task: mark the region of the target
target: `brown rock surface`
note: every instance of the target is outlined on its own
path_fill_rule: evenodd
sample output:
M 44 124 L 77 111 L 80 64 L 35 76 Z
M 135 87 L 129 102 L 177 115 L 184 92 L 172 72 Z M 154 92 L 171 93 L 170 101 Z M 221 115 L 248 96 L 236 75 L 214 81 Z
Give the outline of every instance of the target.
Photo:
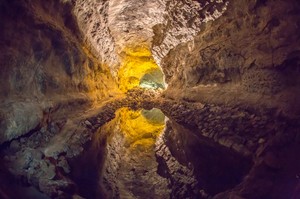
M 0 110 L 1 114 L 0 143 L 28 132 L 39 124 L 43 116 L 42 112 L 60 103 L 73 102 L 80 100 L 88 101 L 108 97 L 107 89 L 112 91 L 116 88 L 109 71 L 104 65 L 91 55 L 86 47 L 78 28 L 77 23 L 72 13 L 72 6 L 68 3 L 62 3 L 58 1 L 45 2 L 39 1 L 24 2 L 18 1 L 4 1 L 0 3 L 1 9 L 0 35 L 1 39 L 0 52 L 0 61 L 1 65 L 0 70 Z
M 13 176 L 24 184 L 33 186 L 53 198 L 80 198 L 78 185 L 72 176 L 75 166 L 80 179 L 81 168 L 74 165 L 78 159 L 85 162 L 87 170 L 93 166 L 107 169 L 104 174 L 108 192 L 117 197 L 141 197 L 150 191 L 153 198 L 219 198 L 274 199 L 299 198 L 299 185 L 300 165 L 298 155 L 299 148 L 300 110 L 300 4 L 298 0 L 114 0 L 34 0 L 30 1 L 2 0 L 0 4 L 0 156 L 4 168 L 0 167 L 0 197 L 6 197 L 7 180 L 1 176 Z M 96 131 L 115 117 L 115 111 L 122 107 L 129 107 L 133 110 L 159 108 L 169 119 L 163 134 L 156 139 L 148 135 L 154 145 L 129 148 L 119 135 L 108 139 L 110 130 L 122 132 L 117 122 L 98 135 L 100 141 L 95 143 L 95 148 L 87 148 Z M 135 87 L 122 95 L 117 87 L 122 82 L 140 82 L 139 76 L 130 74 L 137 71 L 151 75 L 151 70 L 162 70 L 168 87 L 164 92 L 160 89 L 148 90 Z M 86 149 L 88 154 L 84 159 L 79 159 Z M 150 64 L 149 70 L 138 70 Z M 130 78 L 122 80 L 125 73 Z M 224 171 L 236 172 L 236 176 Z M 103 159 L 108 156 L 105 166 Z M 98 178 L 93 178 L 97 186 Z M 131 65 L 131 70 L 125 67 Z
M 195 100 L 199 100 L 203 102 L 213 101 L 223 103 L 222 99 L 226 98 L 234 103 L 244 101 L 241 97 L 246 99 L 247 103 L 261 104 L 265 102 L 265 104 L 278 102 L 277 107 L 280 105 L 284 112 L 299 114 L 299 107 L 296 102 L 299 100 L 299 48 L 300 40 L 298 35 L 299 29 L 299 5 L 298 1 L 290 0 L 288 1 L 230 1 L 226 10 L 222 16 L 216 20 L 206 23 L 192 41 L 180 44 L 161 60 L 161 66 L 165 74 L 166 80 L 170 88 L 170 92 L 166 91 L 168 96 L 183 96 L 188 99 L 195 92 L 201 92 Z M 185 88 L 184 90 L 176 91 L 177 88 Z M 217 91 L 210 94 L 210 90 Z M 269 100 L 267 96 L 273 96 Z M 220 95 L 220 97 L 213 97 L 216 95 Z M 201 89 L 206 86 L 209 88 Z

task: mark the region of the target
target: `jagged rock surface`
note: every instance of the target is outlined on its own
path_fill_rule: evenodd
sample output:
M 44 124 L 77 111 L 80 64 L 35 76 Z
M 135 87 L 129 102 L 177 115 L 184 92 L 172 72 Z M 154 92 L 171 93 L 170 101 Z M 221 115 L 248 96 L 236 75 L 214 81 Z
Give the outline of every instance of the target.
M 85 44 L 82 40 L 82 36 L 79 31 L 76 21 L 72 13 L 72 6 L 67 3 L 64 4 L 57 0 L 49 2 L 33 1 L 29 2 L 11 1 L 2 1 L 0 4 L 1 13 L 0 32 L 1 40 L 0 51 L 0 108 L 0 143 L 7 141 L 26 133 L 38 126 L 43 117 L 43 111 L 47 111 L 50 108 L 65 103 L 72 103 L 76 104 L 76 101 L 89 101 L 97 99 L 102 99 L 108 96 L 107 90 L 113 90 L 116 88 L 109 71 L 97 60 L 84 48 Z
M 230 0 L 226 1 L 218 0 L 144 0 L 138 1 L 120 0 L 59 0 L 47 1 L 35 0 L 29 1 L 5 0 L 0 2 L 0 103 L 0 142 L 3 161 L 17 179 L 34 186 L 51 197 L 71 198 L 76 196 L 77 188 L 70 176 L 74 159 L 82 154 L 87 144 L 100 126 L 114 118 L 116 109 L 126 106 L 134 109 L 158 107 L 174 121 L 187 128 L 169 129 L 157 145 L 156 158 L 161 160 L 156 164 L 153 154 L 144 161 L 152 161 L 146 169 L 152 171 L 142 180 L 158 181 L 159 196 L 185 197 L 192 196 L 207 198 L 287 198 L 298 199 L 300 168 L 298 155 L 300 138 L 299 133 L 300 99 L 299 62 L 300 58 L 299 15 L 300 5 L 298 0 Z M 205 140 L 211 147 L 237 154 L 254 162 L 246 177 L 216 191 L 187 192 L 190 189 L 207 188 L 204 183 L 199 183 L 202 175 L 197 168 L 210 170 L 195 160 L 189 162 L 187 156 L 193 150 L 189 146 L 191 134 L 195 140 Z M 147 61 L 152 55 L 164 72 L 168 88 L 160 98 L 160 93 L 136 88 L 128 92 L 126 98 L 91 106 L 90 102 L 97 99 L 101 102 L 115 95 L 118 71 L 124 55 L 139 53 L 142 49 L 147 51 L 141 57 Z M 137 166 L 140 173 L 143 165 L 137 164 L 138 158 L 130 158 L 120 147 L 122 138 L 116 136 L 107 150 L 112 157 L 115 152 L 126 155 L 128 161 L 121 165 L 119 155 L 107 162 L 108 172 L 106 176 L 108 188 L 116 191 L 115 196 L 124 195 L 131 197 L 135 190 L 117 186 L 116 178 L 120 169 L 125 183 L 132 183 L 132 176 L 124 174 L 130 171 L 130 164 Z M 94 158 L 97 164 L 103 166 L 101 160 L 104 156 L 101 150 Z M 157 165 L 164 167 L 158 175 L 155 169 Z M 168 184 L 167 194 L 161 190 Z M 0 178 L 0 193 L 4 190 Z
M 299 106 L 294 103 L 299 100 L 299 57 L 300 59 L 299 48 L 300 40 L 298 34 L 300 25 L 298 24 L 300 17 L 299 12 L 300 6 L 298 1 L 291 0 L 287 1 L 258 1 L 247 0 L 243 1 L 230 1 L 224 14 L 216 20 L 203 24 L 202 28 L 192 40 L 186 43 L 182 43 L 173 49 L 161 60 L 161 66 L 164 72 L 167 83 L 172 91 L 167 94 L 171 97 L 177 97 L 181 95 L 181 92 L 186 93 L 185 98 L 187 99 L 196 91 L 188 90 L 190 88 L 199 88 L 199 93 L 202 89 L 208 97 L 210 93 L 210 88 L 204 89 L 200 87 L 204 85 L 215 89 L 213 85 L 219 89 L 217 93 L 212 93 L 209 101 L 199 95 L 198 100 L 205 102 L 213 101 L 217 102 L 219 98 L 231 97 L 231 101 L 240 101 L 239 96 L 245 96 L 245 98 L 250 98 L 255 95 L 262 97 L 262 100 L 256 100 L 255 104 L 261 104 L 266 100 L 277 102 L 277 107 L 288 114 L 299 113 Z M 222 97 L 212 97 L 219 93 Z M 219 100 L 220 103 L 227 103 L 223 100 Z M 265 96 L 273 96 L 270 98 L 266 99 Z M 251 103 L 251 99 L 249 99 L 247 103 Z M 235 93 L 229 90 L 235 90 Z M 225 95 L 228 91 L 228 97 Z

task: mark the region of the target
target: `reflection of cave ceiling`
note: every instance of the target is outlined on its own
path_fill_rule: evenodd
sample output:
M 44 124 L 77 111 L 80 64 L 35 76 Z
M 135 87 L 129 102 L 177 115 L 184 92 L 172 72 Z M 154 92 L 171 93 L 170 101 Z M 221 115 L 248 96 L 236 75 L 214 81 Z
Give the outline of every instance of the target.
M 165 117 L 163 113 L 160 109 L 154 108 L 150 110 L 142 110 L 141 113 L 150 123 L 156 124 L 158 124 L 156 125 L 165 123 Z

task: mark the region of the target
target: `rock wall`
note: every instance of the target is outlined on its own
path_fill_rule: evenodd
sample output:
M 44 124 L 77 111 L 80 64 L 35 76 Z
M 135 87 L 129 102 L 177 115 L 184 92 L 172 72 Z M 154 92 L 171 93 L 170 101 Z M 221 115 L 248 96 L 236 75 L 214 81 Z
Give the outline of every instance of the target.
M 189 86 L 194 86 L 201 83 L 222 83 L 235 80 L 235 76 L 239 76 L 247 72 L 248 68 L 264 68 L 275 69 L 287 62 L 296 61 L 299 57 L 299 38 L 297 32 L 299 28 L 298 22 L 300 17 L 298 13 L 299 7 L 298 1 L 291 0 L 287 1 L 259 1 L 245 0 L 243 1 L 231 1 L 228 6 L 222 17 L 214 21 L 203 24 L 203 28 L 192 41 L 181 45 L 170 52 L 163 61 L 162 65 L 166 72 L 167 80 L 176 73 L 176 80 L 183 78 L 184 82 Z M 174 72 L 178 69 L 178 73 Z M 177 58 L 174 60 L 170 59 Z
M 74 3 L 75 14 L 81 31 L 82 31 L 89 46 L 97 56 L 101 60 L 108 64 L 114 76 L 116 77 L 119 69 L 123 62 L 126 62 L 126 56 L 154 58 L 158 66 L 162 58 L 166 56 L 170 50 L 174 48 L 181 43 L 189 41 L 202 29 L 201 24 L 218 19 L 226 9 L 228 1 L 219 0 L 207 1 L 198 1 L 190 0 L 186 1 L 164 0 L 154 0 L 130 1 L 126 0 L 118 1 L 117 0 L 103 1 L 90 0 L 86 1 L 79 0 Z
M 161 65 L 170 88 L 193 88 L 203 85 L 209 86 L 214 84 L 219 88 L 220 92 L 226 92 L 225 85 L 234 85 L 238 86 L 238 90 L 237 94 L 252 93 L 259 95 L 269 95 L 292 104 L 299 98 L 299 63 L 300 53 L 299 49 L 300 39 L 298 35 L 299 30 L 300 8 L 299 2 L 294 0 L 282 1 L 261 1 L 247 0 L 239 1 L 233 0 L 228 3 L 227 9 L 222 16 L 215 20 L 206 23 L 202 23 L 200 32 L 191 41 L 180 44 L 169 52 L 166 56 L 162 58 Z M 174 97 L 180 92 L 168 93 Z
M 299 181 L 295 180 L 299 172 L 299 160 L 295 156 L 299 147 L 299 124 L 298 119 L 291 119 L 280 116 L 276 116 L 272 110 L 267 111 L 262 109 L 260 113 L 256 110 L 244 109 L 241 107 L 229 107 L 210 104 L 202 105 L 198 103 L 179 102 L 174 100 L 172 101 L 164 101 L 159 106 L 165 114 L 174 124 L 174 120 L 185 127 L 180 129 L 173 124 L 173 132 L 165 131 L 165 134 L 169 134 L 168 141 L 172 147 L 171 150 L 173 155 L 177 154 L 179 158 L 192 158 L 186 161 L 191 162 L 194 167 L 194 171 L 199 178 L 203 180 L 207 174 L 209 180 L 203 183 L 206 193 L 214 195 L 218 190 L 223 192 L 211 197 L 214 198 L 278 198 L 297 198 L 299 195 Z M 241 171 L 240 168 L 247 168 L 247 161 L 243 161 L 235 163 L 239 158 L 230 158 L 229 154 L 223 155 L 222 150 L 215 152 L 219 147 L 226 149 L 231 149 L 239 154 L 252 160 L 254 164 L 246 175 L 242 180 L 242 182 L 233 188 L 225 188 L 231 180 L 238 182 L 239 177 L 234 175 Z M 216 142 L 204 148 L 202 147 L 210 142 Z M 209 169 L 205 168 L 204 163 L 210 165 Z M 190 135 L 195 135 L 196 137 L 187 139 Z M 218 173 L 222 173 L 223 177 L 217 177 Z M 229 160 L 223 160 L 224 156 Z M 216 170 L 212 169 L 217 166 Z
M 1 43 L 0 68 L 1 135 L 8 134 L 3 137 L 1 142 L 11 139 L 36 127 L 43 117 L 43 111 L 61 102 L 66 103 L 71 99 L 83 102 L 92 99 L 102 99 L 110 96 L 107 91 L 116 91 L 115 80 L 121 81 L 120 75 L 126 74 L 127 66 L 139 64 L 144 67 L 140 62 L 132 62 L 136 58 L 142 62 L 155 62 L 162 68 L 169 86 L 165 96 L 174 98 L 224 103 L 224 97 L 228 97 L 229 101 L 234 101 L 241 96 L 249 103 L 248 92 L 262 97 L 271 96 L 270 101 L 262 100 L 267 104 L 274 101 L 283 104 L 282 112 L 300 112 L 300 106 L 296 102 L 300 100 L 299 77 L 300 39 L 298 35 L 299 30 L 300 6 L 297 0 L 279 1 L 234 0 L 228 1 L 193 1 L 157 0 L 133 2 L 125 0 L 119 1 L 103 1 L 89 0 L 59 1 L 43 2 L 39 0 L 24 2 L 6 0 L 1 2 Z M 203 86 L 216 85 L 212 94 L 199 87 Z M 191 97 L 202 91 L 201 96 Z M 202 96 L 203 92 L 208 96 L 204 100 Z M 215 98 L 216 94 L 222 93 L 221 97 Z M 119 74 L 120 66 L 124 72 Z M 231 89 L 236 93 L 226 92 Z M 133 76 L 129 74 L 128 81 Z M 200 88 L 195 91 L 190 88 Z M 256 97 L 255 104 L 260 97 Z
M 84 40 L 93 53 L 97 58 L 99 60 L 109 66 L 114 75 L 116 75 L 116 71 L 115 69 L 118 65 L 120 60 L 115 52 L 115 42 L 108 25 L 109 7 L 110 1 L 78 0 L 73 4 L 74 8 L 74 14 L 76 18 L 79 28 L 81 32 L 84 37 Z
M 204 24 L 210 21 L 213 21 L 221 16 L 226 10 L 228 4 L 227 0 L 196 1 L 194 0 L 183 1 L 173 0 L 161 0 L 165 6 L 164 15 L 164 19 L 161 23 L 157 23 L 153 28 L 154 36 L 153 38 L 152 49 L 153 56 L 158 64 L 160 65 L 162 60 L 172 49 L 176 48 L 179 44 L 187 42 L 192 41 L 194 36 L 202 29 Z
M 0 52 L 0 121 L 0 143 L 4 142 L 28 132 L 39 124 L 44 116 L 43 112 L 60 104 L 77 103 L 81 103 L 93 100 L 100 100 L 109 96 L 107 90 L 114 91 L 116 88 L 109 71 L 105 66 L 90 53 L 84 41 L 72 12 L 73 6 L 69 2 L 53 1 L 45 2 L 36 0 L 28 2 L 18 1 L 1 1 L 0 6 L 1 11 L 0 34 L 1 39 Z

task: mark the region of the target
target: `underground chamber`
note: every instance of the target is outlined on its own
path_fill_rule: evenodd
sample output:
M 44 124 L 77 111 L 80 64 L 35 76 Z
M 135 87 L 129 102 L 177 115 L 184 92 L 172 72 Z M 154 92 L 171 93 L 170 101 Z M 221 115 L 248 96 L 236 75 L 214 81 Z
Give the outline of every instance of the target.
M 300 108 L 299 55 L 300 7 L 298 0 L 209 0 L 53 0 L 49 1 L 35 0 L 29 1 L 1 0 L 0 8 L 0 198 L 8 199 L 13 198 L 36 199 L 45 198 L 109 198 L 136 198 L 223 199 L 227 198 L 256 199 L 300 199 L 300 165 L 298 152 L 300 148 Z

